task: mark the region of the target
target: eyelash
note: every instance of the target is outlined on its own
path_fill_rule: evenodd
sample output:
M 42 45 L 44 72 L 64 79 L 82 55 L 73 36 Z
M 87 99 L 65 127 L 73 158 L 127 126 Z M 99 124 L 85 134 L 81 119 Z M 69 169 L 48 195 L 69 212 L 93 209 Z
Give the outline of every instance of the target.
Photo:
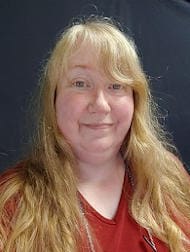
M 114 84 L 110 84 L 108 87 L 108 89 L 116 90 L 120 90 L 119 91 L 125 88 L 124 87 L 122 84 L 116 83 L 112 83 Z M 115 87 L 116 87 L 116 88 L 115 89 Z M 119 87 L 119 88 L 118 89 L 118 87 Z
M 72 82 L 72 86 L 78 88 L 89 88 L 92 86 L 87 82 L 82 80 L 79 80 Z M 84 85 L 79 85 L 82 83 Z
M 89 82 L 86 80 L 74 80 L 72 83 L 72 87 L 77 88 L 75 89 L 87 90 L 91 89 L 93 85 Z M 118 92 L 125 91 L 125 86 L 123 84 L 117 83 L 112 83 L 108 85 L 107 88 L 110 92 L 116 92 L 116 93 Z

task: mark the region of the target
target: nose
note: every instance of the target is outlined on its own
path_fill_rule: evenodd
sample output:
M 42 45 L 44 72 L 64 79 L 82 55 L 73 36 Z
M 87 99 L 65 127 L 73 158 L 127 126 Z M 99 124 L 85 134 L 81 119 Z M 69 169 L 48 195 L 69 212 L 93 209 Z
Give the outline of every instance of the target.
M 104 93 L 103 90 L 96 90 L 92 96 L 92 97 L 89 103 L 88 109 L 90 113 L 108 113 L 112 110 L 111 109 L 108 99 Z

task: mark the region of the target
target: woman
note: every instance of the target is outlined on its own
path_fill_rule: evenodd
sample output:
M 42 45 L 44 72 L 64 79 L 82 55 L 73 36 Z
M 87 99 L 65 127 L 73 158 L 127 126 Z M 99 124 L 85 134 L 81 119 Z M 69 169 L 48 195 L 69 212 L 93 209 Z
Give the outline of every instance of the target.
M 29 158 L 14 168 L 2 175 L 0 204 L 1 218 L 1 251 L 51 251 L 55 252 L 62 251 L 66 252 L 77 251 L 105 251 L 109 252 L 138 251 L 169 251 L 174 252 L 189 251 L 190 225 L 190 184 L 188 176 L 178 160 L 172 153 L 174 149 L 167 141 L 155 115 L 155 107 L 152 101 L 147 81 L 139 62 L 134 44 L 122 31 L 107 18 L 90 17 L 67 28 L 58 41 L 50 57 L 44 70 L 40 95 L 40 104 L 39 120 L 32 152 Z

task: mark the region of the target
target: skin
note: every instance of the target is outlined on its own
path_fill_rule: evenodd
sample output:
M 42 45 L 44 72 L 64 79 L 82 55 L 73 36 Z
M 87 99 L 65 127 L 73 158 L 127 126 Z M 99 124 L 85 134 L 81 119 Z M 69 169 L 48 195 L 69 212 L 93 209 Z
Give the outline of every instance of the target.
M 119 83 L 108 78 L 98 65 L 98 57 L 91 46 L 87 44 L 82 46 L 70 56 L 68 70 L 64 75 L 59 85 L 56 100 L 56 112 L 58 127 L 71 146 L 79 164 L 77 168 L 79 181 L 78 189 L 83 195 L 92 205 L 98 211 L 105 216 L 111 218 L 115 213 L 122 189 L 122 184 L 124 177 L 124 164 L 119 152 L 122 143 L 131 125 L 134 109 L 133 92 L 131 88 L 123 83 Z M 104 207 L 101 206 L 100 198 L 104 200 Z M 110 204 L 110 197 L 113 199 Z M 106 208 L 111 210 L 107 212 Z

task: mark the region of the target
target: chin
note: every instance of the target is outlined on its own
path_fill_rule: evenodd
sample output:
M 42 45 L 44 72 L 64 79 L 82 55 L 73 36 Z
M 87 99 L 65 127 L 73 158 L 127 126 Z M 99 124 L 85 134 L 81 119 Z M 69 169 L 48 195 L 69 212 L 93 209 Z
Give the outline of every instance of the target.
M 108 153 L 109 154 L 110 152 L 110 155 L 119 151 L 118 145 L 116 145 L 116 144 L 112 142 L 102 143 L 92 143 L 92 142 L 87 145 L 88 146 L 83 146 L 83 148 L 86 152 L 87 153 L 90 155 L 91 152 L 93 155 L 97 155 L 97 156 Z

